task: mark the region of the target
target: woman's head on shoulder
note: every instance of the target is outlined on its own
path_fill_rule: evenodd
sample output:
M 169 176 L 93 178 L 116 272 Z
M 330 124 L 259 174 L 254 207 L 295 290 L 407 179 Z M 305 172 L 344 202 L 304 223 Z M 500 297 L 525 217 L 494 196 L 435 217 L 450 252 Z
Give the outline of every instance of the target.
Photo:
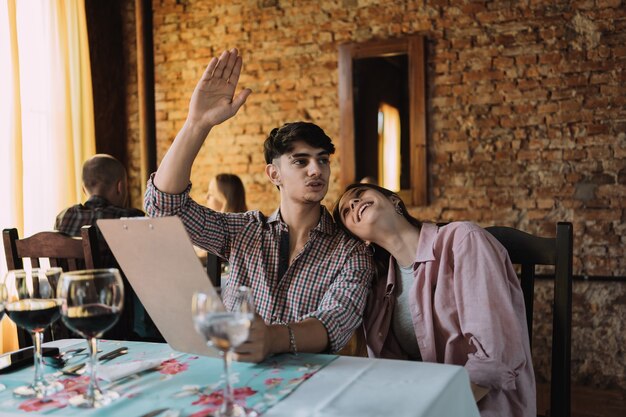
M 218 212 L 246 212 L 247 208 L 245 198 L 245 189 L 242 181 L 237 175 L 228 173 L 220 173 L 213 178 L 209 184 L 207 196 L 207 207 Z
M 382 235 L 394 231 L 393 229 L 409 223 L 417 228 L 421 228 L 421 222 L 410 215 L 403 200 L 394 192 L 374 184 L 356 183 L 348 186 L 335 205 L 333 212 L 333 216 L 337 224 L 351 235 L 367 242 L 378 242 Z

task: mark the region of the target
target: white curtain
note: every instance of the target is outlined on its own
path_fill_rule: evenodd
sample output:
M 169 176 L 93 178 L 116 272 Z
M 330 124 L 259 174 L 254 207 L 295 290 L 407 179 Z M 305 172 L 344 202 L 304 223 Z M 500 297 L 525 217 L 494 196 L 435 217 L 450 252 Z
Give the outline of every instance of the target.
M 17 227 L 21 236 L 28 236 L 39 231 L 52 229 L 56 215 L 67 206 L 78 203 L 82 199 L 80 171 L 83 161 L 95 153 L 95 134 L 88 45 L 84 0 L 0 0 L 0 200 L 0 229 Z M 0 327 L 0 352 L 16 348 L 13 324 L 5 318 Z M 0 277 L 6 273 L 6 262 L 3 251 L 0 263 Z

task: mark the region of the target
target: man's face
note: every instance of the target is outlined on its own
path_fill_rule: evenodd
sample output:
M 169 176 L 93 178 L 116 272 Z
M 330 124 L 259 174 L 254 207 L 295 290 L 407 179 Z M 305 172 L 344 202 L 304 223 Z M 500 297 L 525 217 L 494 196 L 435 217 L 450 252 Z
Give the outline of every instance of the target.
M 274 183 L 280 187 L 282 197 L 305 203 L 320 203 L 328 191 L 328 183 L 330 175 L 330 166 L 329 153 L 321 148 L 315 148 L 301 141 L 296 141 L 291 152 L 282 155 L 271 164 L 274 168 L 269 170 L 268 174 Z

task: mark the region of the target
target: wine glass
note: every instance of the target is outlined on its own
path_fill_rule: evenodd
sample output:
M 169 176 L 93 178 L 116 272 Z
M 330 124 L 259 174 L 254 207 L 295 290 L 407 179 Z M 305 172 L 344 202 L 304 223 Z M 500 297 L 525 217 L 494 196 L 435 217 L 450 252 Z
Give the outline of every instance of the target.
M 4 309 L 9 318 L 18 326 L 30 332 L 35 352 L 34 357 L 35 370 L 33 383 L 28 386 L 21 386 L 12 391 L 16 396 L 28 398 L 32 397 L 43 398 L 62 389 L 62 384 L 54 381 L 50 382 L 45 379 L 42 353 L 43 331 L 60 317 L 60 300 L 55 297 L 54 288 L 62 272 L 62 268 L 54 268 L 44 269 L 36 268 L 31 270 L 11 270 L 7 272 L 4 283 L 6 292 Z
M 123 308 L 124 290 L 119 270 L 112 268 L 68 272 L 61 275 L 57 291 L 57 296 L 62 299 L 61 312 L 62 319 L 66 326 L 87 339 L 90 357 L 89 363 L 90 377 L 89 385 L 85 393 L 74 397 L 69 400 L 71 405 L 82 408 L 98 408 L 108 404 L 120 396 L 116 391 L 104 391 L 99 387 L 96 376 L 97 360 L 97 339 L 101 336 L 117 322 Z
M 244 286 L 236 288 L 226 288 L 205 293 L 201 292 L 194 293 L 192 301 L 192 311 L 194 323 L 196 330 L 207 339 L 207 344 L 211 345 L 218 349 L 224 360 L 224 367 L 225 381 L 222 406 L 215 416 L 222 417 L 237 417 L 246 415 L 245 410 L 234 403 L 229 371 L 233 350 L 248 338 L 249 330 L 254 317 L 254 306 L 252 294 L 250 289 Z M 222 297 L 230 307 L 227 311 L 222 302 Z

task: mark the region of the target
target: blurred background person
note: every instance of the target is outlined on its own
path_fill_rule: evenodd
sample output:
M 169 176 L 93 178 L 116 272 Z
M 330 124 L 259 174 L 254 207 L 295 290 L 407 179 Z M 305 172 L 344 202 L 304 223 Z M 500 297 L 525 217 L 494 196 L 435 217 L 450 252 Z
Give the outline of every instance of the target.
M 235 213 L 248 211 L 245 199 L 245 188 L 240 178 L 236 174 L 220 173 L 209 182 L 207 197 L 207 207 L 215 211 L 222 212 L 233 212 Z
M 242 181 L 236 174 L 220 173 L 215 176 L 210 182 L 208 188 L 206 206 L 215 211 L 226 213 L 239 213 L 248 211 L 245 199 L 245 189 Z M 220 258 L 220 268 L 221 274 L 220 281 L 224 281 L 227 277 L 229 272 L 229 264 L 224 260 Z M 196 247 L 196 252 L 206 268 L 208 259 L 206 251 Z
M 81 226 L 92 225 L 97 228 L 96 219 L 115 219 L 125 217 L 145 217 L 144 211 L 129 206 L 129 200 L 127 172 L 123 164 L 113 156 L 106 154 L 97 154 L 83 162 L 82 173 L 83 190 L 88 199 L 84 204 L 77 204 L 67 208 L 57 215 L 54 229 L 74 237 L 80 237 Z M 159 342 L 165 341 L 125 277 L 123 277 L 125 290 L 125 306 L 121 318 L 114 327 L 105 333 L 105 337 L 112 339 L 131 340 L 139 340 Z M 98 235 L 101 259 L 104 267 L 120 268 L 99 230 Z

